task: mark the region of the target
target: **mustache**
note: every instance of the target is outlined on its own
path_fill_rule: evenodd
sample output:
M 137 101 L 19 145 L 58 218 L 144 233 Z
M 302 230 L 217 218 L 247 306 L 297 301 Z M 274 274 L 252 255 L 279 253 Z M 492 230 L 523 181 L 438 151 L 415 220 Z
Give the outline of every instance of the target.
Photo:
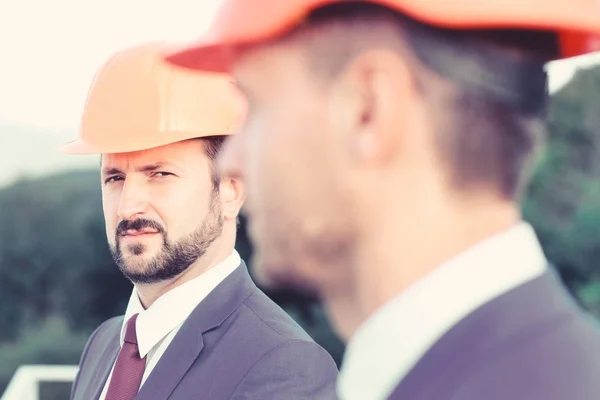
M 128 230 L 132 230 L 137 231 L 144 229 L 152 229 L 157 231 L 162 234 L 166 233 L 164 227 L 160 224 L 154 221 L 148 219 L 138 218 L 134 220 L 124 220 L 120 221 L 117 227 L 116 231 L 117 235 L 124 235 Z

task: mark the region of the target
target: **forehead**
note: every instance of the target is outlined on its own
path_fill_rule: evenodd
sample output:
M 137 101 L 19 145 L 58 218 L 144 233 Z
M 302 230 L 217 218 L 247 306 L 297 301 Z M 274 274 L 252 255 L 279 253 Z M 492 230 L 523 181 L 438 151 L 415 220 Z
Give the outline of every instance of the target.
M 306 52 L 304 48 L 296 42 L 286 41 L 240 47 L 237 51 L 236 60 L 232 69 L 232 73 L 239 87 L 245 95 L 252 95 L 260 93 L 272 93 L 279 94 L 283 90 L 296 90 L 293 88 L 304 87 L 311 80 L 311 76 Z
M 206 162 L 208 158 L 206 154 L 205 147 L 201 140 L 195 139 L 191 139 L 144 150 L 124 153 L 111 153 L 102 155 L 102 166 L 137 166 L 141 164 L 167 163 L 181 167 L 192 166 Z

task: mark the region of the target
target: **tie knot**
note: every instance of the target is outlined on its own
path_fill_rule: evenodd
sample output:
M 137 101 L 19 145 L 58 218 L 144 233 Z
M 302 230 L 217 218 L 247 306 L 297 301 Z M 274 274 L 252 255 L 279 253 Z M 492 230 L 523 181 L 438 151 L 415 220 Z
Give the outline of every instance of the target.
M 139 314 L 135 314 L 128 320 L 127 324 L 124 341 L 132 344 L 137 345 L 136 323 L 137 318 Z

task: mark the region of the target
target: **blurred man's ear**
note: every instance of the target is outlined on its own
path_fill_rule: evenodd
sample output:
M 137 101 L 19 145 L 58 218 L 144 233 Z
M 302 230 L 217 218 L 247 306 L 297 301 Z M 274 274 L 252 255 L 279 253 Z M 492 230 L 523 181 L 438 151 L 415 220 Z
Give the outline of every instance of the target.
M 239 179 L 235 178 L 222 178 L 221 180 L 219 193 L 221 202 L 223 217 L 226 219 L 236 220 L 239 225 L 239 214 L 245 199 L 245 190 L 243 182 Z

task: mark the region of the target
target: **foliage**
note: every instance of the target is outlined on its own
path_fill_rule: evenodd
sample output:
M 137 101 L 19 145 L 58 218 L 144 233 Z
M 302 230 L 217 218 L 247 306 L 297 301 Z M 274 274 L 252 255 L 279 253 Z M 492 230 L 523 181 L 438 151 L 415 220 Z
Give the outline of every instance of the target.
M 76 172 L 33 181 L 22 181 L 5 190 L 0 191 L 0 276 L 0 302 L 13 307 L 0 307 L 0 339 L 14 339 L 20 326 L 30 325 L 53 314 L 63 315 L 74 329 L 91 329 L 108 317 L 118 314 L 126 304 L 126 297 L 131 287 L 114 266 L 108 250 L 103 221 L 97 172 Z
M 77 364 L 80 358 L 82 350 L 91 332 L 73 332 L 63 316 L 51 316 L 38 324 L 22 327 L 18 340 L 4 343 L 0 347 L 0 388 L 4 388 L 8 383 L 19 366 L 25 364 L 35 364 L 68 365 Z
M 600 68 L 580 70 L 571 82 L 553 96 L 549 111 L 549 137 L 538 161 L 527 196 L 523 203 L 523 213 L 536 229 L 548 258 L 558 269 L 565 282 L 585 307 L 600 317 L 600 271 L 597 267 L 600 254 L 600 114 Z

